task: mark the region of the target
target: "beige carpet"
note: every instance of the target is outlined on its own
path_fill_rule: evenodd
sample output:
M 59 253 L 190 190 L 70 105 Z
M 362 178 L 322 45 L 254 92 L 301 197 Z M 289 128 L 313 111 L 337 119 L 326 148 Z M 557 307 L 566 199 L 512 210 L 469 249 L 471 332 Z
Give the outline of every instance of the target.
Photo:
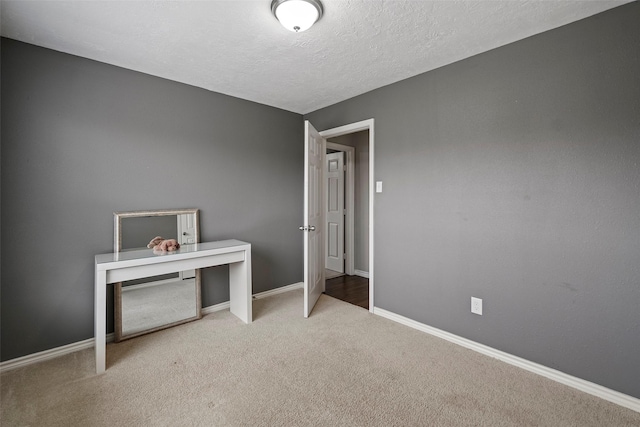
M 93 350 L 86 350 L 35 365 L 7 372 L 2 375 L 1 426 L 640 426 L 640 414 L 372 314 L 365 310 L 323 295 L 310 319 L 302 318 L 302 291 L 298 290 L 254 301 L 254 324 L 244 325 L 227 311 L 207 315 L 202 320 L 123 342 L 107 346 L 107 373 L 94 375 Z

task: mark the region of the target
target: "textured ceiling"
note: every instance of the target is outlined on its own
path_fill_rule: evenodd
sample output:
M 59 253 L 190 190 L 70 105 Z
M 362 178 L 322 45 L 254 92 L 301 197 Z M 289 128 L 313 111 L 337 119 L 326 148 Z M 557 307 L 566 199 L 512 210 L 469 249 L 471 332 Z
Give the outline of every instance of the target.
M 1 34 L 6 37 L 134 70 L 291 111 L 304 114 L 380 87 L 518 40 L 598 13 L 630 1 L 526 0 L 490 1 L 323 0 L 325 14 L 309 31 L 297 34 L 285 30 L 270 13 L 271 0 L 199 1 L 63 1 L 1 0 Z

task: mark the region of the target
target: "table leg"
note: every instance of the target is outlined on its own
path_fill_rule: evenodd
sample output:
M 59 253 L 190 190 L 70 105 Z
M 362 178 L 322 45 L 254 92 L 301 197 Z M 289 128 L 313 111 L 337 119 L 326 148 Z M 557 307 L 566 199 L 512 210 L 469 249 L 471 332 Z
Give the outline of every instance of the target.
M 99 374 L 105 372 L 106 366 L 106 271 L 96 271 L 95 284 L 95 309 L 94 313 L 95 317 L 94 322 L 95 349 L 96 373 Z
M 248 324 L 252 322 L 252 288 L 251 265 L 251 249 L 245 251 L 245 261 L 229 264 L 230 306 L 231 313 L 235 315 Z

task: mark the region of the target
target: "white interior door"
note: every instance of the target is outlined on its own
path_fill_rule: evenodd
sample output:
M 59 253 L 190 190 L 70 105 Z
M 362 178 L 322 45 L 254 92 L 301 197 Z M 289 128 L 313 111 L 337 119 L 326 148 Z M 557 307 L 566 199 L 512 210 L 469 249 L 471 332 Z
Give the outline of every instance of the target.
M 323 183 L 324 159 L 326 146 L 324 140 L 309 121 L 305 121 L 305 146 L 304 155 L 305 159 L 304 186 L 304 224 L 301 228 L 304 234 L 304 317 L 308 317 L 319 297 L 324 291 L 325 282 L 324 275 L 324 247 L 323 228 L 324 224 Z
M 337 152 L 326 155 L 326 170 L 325 189 L 327 205 L 326 206 L 326 222 L 327 226 L 325 236 L 326 253 L 325 262 L 326 268 L 337 272 L 344 273 L 344 242 L 345 238 L 344 229 L 345 225 L 344 206 L 344 152 Z

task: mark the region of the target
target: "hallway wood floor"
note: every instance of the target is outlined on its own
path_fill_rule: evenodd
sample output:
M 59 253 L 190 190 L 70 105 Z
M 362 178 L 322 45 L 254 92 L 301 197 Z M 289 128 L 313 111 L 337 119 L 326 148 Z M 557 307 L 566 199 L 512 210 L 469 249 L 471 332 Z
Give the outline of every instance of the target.
M 354 275 L 352 276 L 345 275 L 325 280 L 325 294 L 344 301 L 364 308 L 368 310 L 369 308 L 369 279 Z

